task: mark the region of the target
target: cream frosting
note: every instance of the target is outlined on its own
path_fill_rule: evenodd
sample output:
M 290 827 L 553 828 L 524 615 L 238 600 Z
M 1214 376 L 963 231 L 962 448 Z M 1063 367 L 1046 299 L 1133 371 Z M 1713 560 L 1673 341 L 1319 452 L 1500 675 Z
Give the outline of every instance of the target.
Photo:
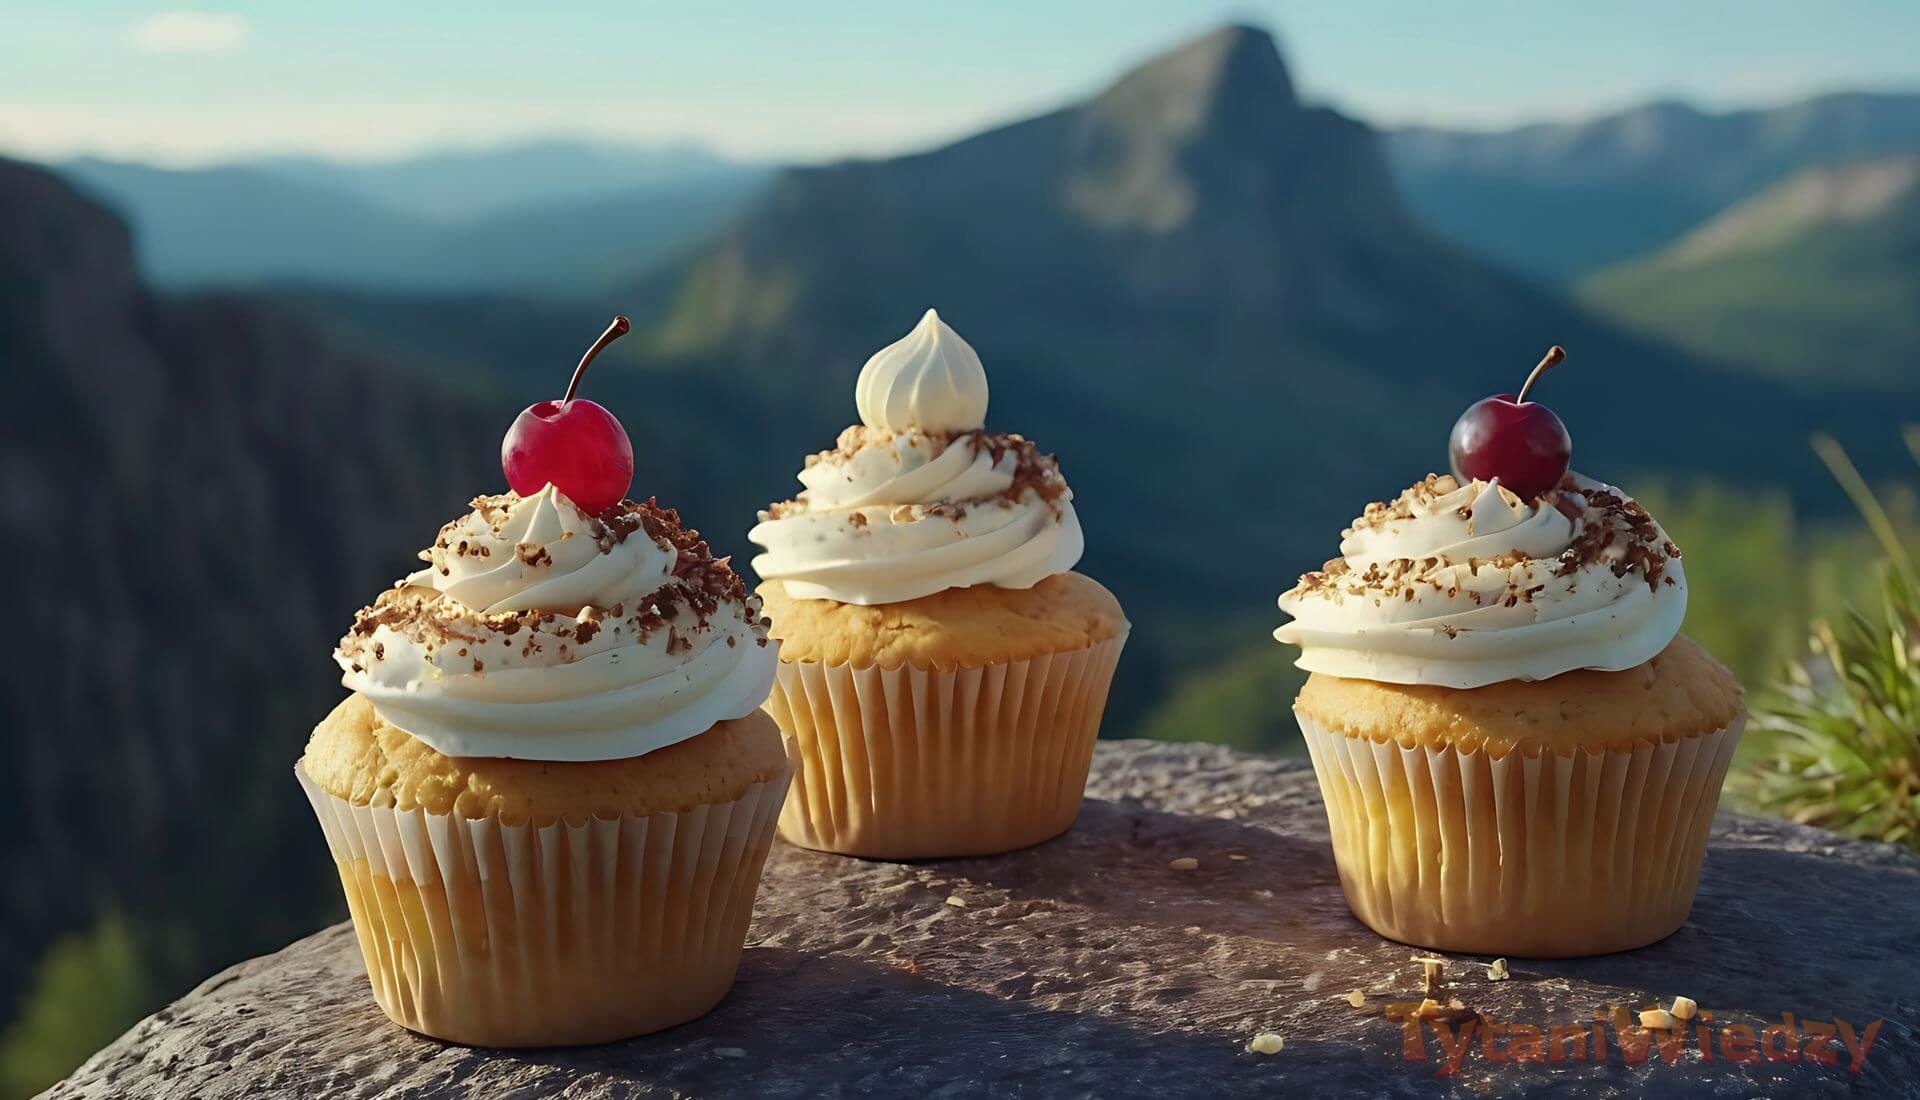
M 363 612 L 336 651 L 345 686 L 368 697 L 381 718 L 448 755 L 575 761 L 630 758 L 693 737 L 720 721 L 746 716 L 763 703 L 771 688 L 778 652 L 764 633 L 757 598 L 669 510 L 628 502 L 601 517 L 589 516 L 551 486 L 528 498 L 508 494 L 477 499 L 473 511 L 448 524 L 422 557 L 429 565 L 404 579 Z
M 869 357 L 856 382 L 856 406 L 862 423 L 870 428 L 892 432 L 961 433 L 983 429 L 989 400 L 987 381 L 982 362 L 972 347 L 930 309 L 908 335 Z
M 1301 647 L 1300 668 L 1333 676 L 1465 689 L 1508 680 L 1539 680 L 1577 669 L 1623 670 L 1657 656 L 1680 630 L 1688 593 L 1678 550 L 1641 506 L 1613 487 L 1571 474 L 1562 486 L 1528 502 L 1492 482 L 1431 475 L 1390 502 L 1371 506 L 1344 532 L 1339 557 L 1279 598 L 1280 608 L 1294 619 L 1274 632 L 1279 641 Z
M 1072 568 L 1084 550 L 1084 537 L 1066 485 L 1052 459 L 1018 436 L 991 436 L 979 431 L 951 437 L 914 431 L 897 434 L 855 426 L 842 435 L 838 450 L 814 456 L 799 476 L 805 488 L 796 499 L 765 510 L 747 537 L 767 550 L 752 561 L 761 578 L 782 580 L 793 597 L 869 605 L 912 600 L 947 589 L 983 584 L 1022 590 Z

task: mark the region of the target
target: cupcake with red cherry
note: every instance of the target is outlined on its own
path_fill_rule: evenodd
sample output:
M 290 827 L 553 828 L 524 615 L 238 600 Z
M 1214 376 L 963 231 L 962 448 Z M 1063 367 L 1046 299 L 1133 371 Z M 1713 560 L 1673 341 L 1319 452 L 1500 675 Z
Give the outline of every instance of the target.
M 1616 952 L 1656 941 L 1679 929 L 1690 910 L 1720 789 L 1745 721 L 1744 692 L 1729 672 L 1679 631 L 1688 599 L 1680 551 L 1643 507 L 1618 488 L 1570 472 L 1571 438 L 1557 415 L 1525 396 L 1539 376 L 1563 357 L 1555 347 L 1516 395 L 1500 395 L 1474 404 L 1453 429 L 1453 475 L 1430 475 L 1392 500 L 1369 505 L 1343 534 L 1339 555 L 1279 599 L 1291 621 L 1275 632 L 1311 674 L 1293 707 L 1321 784 L 1341 884 L 1354 915 L 1385 937 L 1428 948 L 1486 954 L 1561 957 Z
M 617 418 L 573 393 L 593 356 L 627 327 L 618 319 L 580 362 L 565 398 L 532 405 L 513 424 L 502 450 L 510 492 L 478 498 L 419 555 L 427 563 L 362 610 L 334 653 L 350 695 L 315 729 L 295 772 L 316 810 L 345 892 L 377 1003 L 398 1024 L 437 1038 L 479 1046 L 567 1045 L 615 1040 L 678 1024 L 709 1011 L 730 989 L 791 769 L 776 725 L 762 711 L 777 663 L 757 599 L 673 510 L 626 498 L 634 467 L 630 442 Z

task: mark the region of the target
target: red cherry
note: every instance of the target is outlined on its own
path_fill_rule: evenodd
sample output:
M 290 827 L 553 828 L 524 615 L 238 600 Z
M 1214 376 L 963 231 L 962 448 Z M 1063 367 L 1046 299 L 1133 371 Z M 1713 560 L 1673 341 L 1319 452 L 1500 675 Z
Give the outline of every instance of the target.
M 516 417 L 502 443 L 502 466 L 510 488 L 520 496 L 531 496 L 550 484 L 586 512 L 597 515 L 623 500 L 632 481 L 634 462 L 630 439 L 618 419 L 600 404 L 573 396 L 587 367 L 604 347 L 630 330 L 628 319 L 617 316 L 579 362 L 564 397 L 559 401 L 543 401 L 530 406 Z
M 1555 345 L 1534 369 L 1518 395 L 1502 394 L 1476 402 L 1459 418 L 1451 432 L 1449 448 L 1453 472 L 1462 479 L 1499 480 L 1502 485 L 1523 499 L 1533 499 L 1558 485 L 1569 470 L 1572 446 L 1570 435 L 1560 418 L 1544 405 L 1524 400 L 1535 379 L 1565 358 L 1565 350 Z

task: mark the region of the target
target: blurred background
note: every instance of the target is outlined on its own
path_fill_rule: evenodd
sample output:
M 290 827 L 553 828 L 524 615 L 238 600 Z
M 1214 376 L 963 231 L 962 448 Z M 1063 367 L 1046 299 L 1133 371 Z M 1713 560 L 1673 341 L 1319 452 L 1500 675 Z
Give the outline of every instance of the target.
M 592 3 L 161 7 L 87 1 L 0 10 L 0 489 L 14 551 L 11 658 L 0 664 L 0 877 L 0 1095 L 26 1095 L 218 968 L 344 916 L 329 861 L 290 771 L 310 728 L 340 696 L 332 642 L 471 496 L 502 489 L 497 440 L 518 408 L 559 394 L 579 353 L 617 310 L 637 322 L 587 382 L 635 437 L 638 495 L 658 494 L 744 563 L 755 508 L 791 494 L 801 459 L 855 419 L 851 384 L 862 361 L 934 306 L 981 351 L 995 387 L 991 423 L 1059 454 L 1090 538 L 1083 569 L 1115 589 L 1135 621 L 1109 735 L 1218 741 L 1263 752 L 1295 753 L 1290 655 L 1271 641 L 1276 595 L 1331 555 L 1348 519 L 1444 463 L 1447 429 L 1469 402 L 1516 386 L 1551 342 L 1571 355 L 1537 392 L 1571 427 L 1577 468 L 1641 495 L 1683 546 L 1694 591 L 1687 629 L 1737 670 L 1762 710 L 1733 793 L 1743 806 L 1911 845 L 1920 802 L 1912 575 L 1920 346 L 1920 9 L 1908 4 L 1141 3 L 1106 0 L 974 12 L 745 3 L 717 12 Z

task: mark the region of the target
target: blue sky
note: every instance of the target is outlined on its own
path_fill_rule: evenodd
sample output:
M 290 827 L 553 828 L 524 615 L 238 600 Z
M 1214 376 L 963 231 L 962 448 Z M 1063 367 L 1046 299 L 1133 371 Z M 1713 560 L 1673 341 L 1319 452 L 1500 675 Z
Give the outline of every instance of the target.
M 694 4 L 362 2 L 165 5 L 69 0 L 58 4 L 0 3 L 0 151 L 46 159 L 87 152 L 184 164 L 263 152 L 311 152 L 356 159 L 396 156 L 423 148 L 560 135 L 652 141 L 694 139 L 741 157 L 804 160 L 915 149 L 1090 92 L 1128 66 L 1182 39 L 1228 21 L 1255 22 L 1276 32 L 1304 94 L 1382 125 L 1416 120 L 1478 128 L 1587 114 L 1665 95 L 1713 107 L 1777 102 L 1836 87 L 1920 88 L 1920 3 L 1883 0 L 1548 3 L 1395 0 L 1233 3 L 1114 0 L 961 5 L 743 2 Z

